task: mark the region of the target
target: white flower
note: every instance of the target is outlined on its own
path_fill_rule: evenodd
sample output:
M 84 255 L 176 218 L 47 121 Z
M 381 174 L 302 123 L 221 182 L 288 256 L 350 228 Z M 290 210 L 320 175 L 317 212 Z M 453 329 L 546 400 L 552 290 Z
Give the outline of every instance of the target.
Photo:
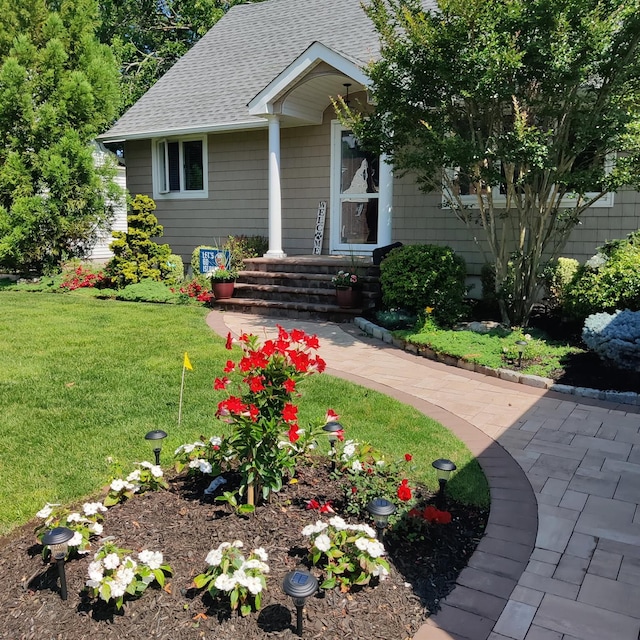
M 210 444 L 213 446 L 220 446 L 222 443 L 222 438 L 218 436 L 212 436 L 210 439 Z
M 200 459 L 199 460 L 199 470 L 204 474 L 211 474 L 213 469 L 211 463 L 206 460 Z
M 67 516 L 67 522 L 81 522 L 86 521 L 86 519 L 82 517 L 79 513 L 75 512 L 73 512 Z
M 380 565 L 378 565 L 373 568 L 372 572 L 372 576 L 379 577 L 380 581 L 384 581 L 389 574 L 387 569 Z M 410 587 L 411 585 L 407 583 L 404 585 Z
M 334 516 L 329 520 L 329 524 L 338 530 L 344 530 L 349 528 L 345 521 L 339 516 Z
M 148 550 L 142 550 L 138 555 L 139 560 L 143 563 L 147 565 L 151 570 L 159 569 L 163 562 L 163 554 L 160 552 L 156 552 Z
M 101 585 L 101 580 L 96 580 L 90 579 L 86 581 L 86 586 L 93 588 L 99 588 Z
M 116 553 L 111 553 L 106 556 L 103 560 L 103 564 L 106 569 L 110 570 L 114 569 L 118 567 L 120 563 L 120 559 Z
M 220 544 L 218 548 L 219 550 L 223 550 L 232 546 L 231 543 L 227 542 L 224 542 Z
M 95 560 L 89 564 L 88 569 L 88 575 L 91 580 L 99 583 L 102 579 L 104 575 L 104 568 L 101 562 Z
M 82 544 L 83 544 L 83 538 L 80 532 L 79 531 L 75 531 L 72 537 L 68 542 L 69 547 L 70 546 L 78 546 Z
M 94 522 L 96 523 L 91 523 L 88 527 L 89 531 L 97 535 L 101 535 L 103 531 L 103 525 L 100 523 Z
M 206 563 L 212 566 L 219 566 L 222 560 L 222 551 L 219 549 L 214 549 L 209 552 L 205 560 Z
M 314 524 L 308 525 L 302 529 L 302 535 L 306 536 L 310 536 L 319 533 L 328 527 L 328 524 L 318 521 Z
M 260 571 L 263 573 L 269 573 L 269 566 L 260 560 L 256 559 L 250 559 L 244 563 L 242 568 L 246 570 L 249 569 L 255 569 Z
M 122 479 L 115 479 L 111 482 L 110 489 L 115 492 L 119 492 L 122 491 L 125 487 L 125 481 Z
M 226 574 L 220 574 L 214 582 L 214 586 L 218 589 L 222 591 L 232 591 L 236 585 L 236 581 L 234 576 L 230 576 Z
M 88 516 L 97 514 L 99 512 L 106 512 L 107 508 L 101 503 L 99 502 L 87 503 L 89 502 L 83 504 L 83 510 L 84 514 Z
M 353 471 L 359 472 L 362 471 L 362 467 L 363 469 L 361 462 L 358 460 L 354 460 L 352 463 L 351 467 Z
M 245 585 L 252 594 L 256 595 L 262 591 L 262 581 L 257 577 L 248 577 Z
M 125 595 L 126 589 L 128 585 L 123 582 L 119 580 L 111 580 L 110 583 L 111 598 L 117 598 Z
M 242 541 L 238 540 L 237 540 L 233 542 L 232 546 L 236 547 L 237 548 L 242 548 L 244 545 Z
M 150 470 L 152 475 L 157 478 L 163 477 L 163 472 L 160 466 L 158 465 L 153 465 L 149 467 Z
M 355 540 L 355 546 L 361 551 L 367 551 L 368 545 L 368 540 L 365 538 L 360 537 Z
M 317 549 L 323 552 L 327 552 L 331 547 L 331 541 L 328 535 L 324 534 L 321 534 L 315 539 L 314 544 Z
M 372 558 L 376 558 L 381 556 L 385 554 L 385 550 L 383 544 L 376 540 L 369 540 L 366 551 Z
M 383 467 L 385 466 L 385 462 L 384 460 L 380 460 L 376 462 L 376 465 L 379 467 Z
M 136 469 L 129 474 L 126 479 L 129 482 L 139 482 L 140 480 L 140 470 Z
M 348 440 L 345 444 L 343 448 L 343 461 L 350 457 L 354 455 L 356 448 L 356 443 L 352 440 Z
M 267 562 L 268 558 L 268 555 L 264 548 L 260 547 L 253 550 L 253 555 L 257 556 L 261 561 L 266 562 Z
M 39 511 L 35 515 L 40 518 L 45 519 L 49 517 L 53 511 L 53 507 L 58 506 L 60 506 L 58 504 L 54 504 L 46 503 L 44 507 Z
M 247 576 L 243 569 L 241 568 L 234 572 L 233 577 L 237 584 L 244 586 L 248 586 L 249 576 Z

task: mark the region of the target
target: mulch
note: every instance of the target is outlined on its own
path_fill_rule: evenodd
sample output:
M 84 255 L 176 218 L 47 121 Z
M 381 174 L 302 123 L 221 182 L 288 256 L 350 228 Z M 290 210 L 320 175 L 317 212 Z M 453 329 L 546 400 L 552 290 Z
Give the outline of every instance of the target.
M 89 599 L 83 589 L 93 553 L 66 562 L 68 600 L 61 601 L 55 566 L 44 562 L 31 523 L 0 541 L 0 610 L 4 611 L 0 637 L 15 640 L 187 639 L 248 640 L 271 638 L 295 638 L 295 607 L 281 589 L 283 577 L 290 570 L 308 565 L 302 527 L 331 516 L 306 509 L 307 499 L 332 500 L 338 512 L 342 500 L 337 484 L 331 480 L 325 463 L 300 468 L 297 483 L 288 485 L 249 517 L 238 516 L 224 503 L 203 500 L 203 489 L 209 483 L 180 476 L 171 478 L 169 491 L 145 493 L 109 509 L 105 516 L 103 536 L 114 536 L 116 545 L 133 550 L 161 550 L 174 572 L 165 589 L 150 587 L 140 598 L 127 600 L 120 613 L 106 603 Z M 448 503 L 453 519 L 449 525 L 430 524 L 422 540 L 407 540 L 405 534 L 388 533 L 385 539 L 391 565 L 391 575 L 386 581 L 343 593 L 338 589 L 319 592 L 308 600 L 304 610 L 304 638 L 401 640 L 411 638 L 451 589 L 482 536 L 488 513 L 484 510 Z M 204 570 L 207 552 L 221 543 L 242 540 L 247 551 L 262 546 L 269 554 L 270 572 L 261 610 L 244 618 L 230 611 L 228 605 L 192 588 L 192 578 Z M 427 502 L 434 497 L 424 493 Z M 319 577 L 319 570 L 310 568 Z

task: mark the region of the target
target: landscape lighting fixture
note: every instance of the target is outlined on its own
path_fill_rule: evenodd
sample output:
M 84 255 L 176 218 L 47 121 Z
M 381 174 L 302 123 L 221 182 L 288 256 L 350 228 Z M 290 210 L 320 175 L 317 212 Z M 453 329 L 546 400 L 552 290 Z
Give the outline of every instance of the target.
M 302 569 L 297 569 L 287 573 L 284 578 L 283 583 L 283 589 L 284 593 L 292 598 L 297 610 L 297 615 L 296 632 L 298 636 L 302 637 L 302 628 L 303 624 L 302 617 L 303 609 L 306 599 L 316 593 L 318 586 L 318 581 L 309 571 Z
M 373 519 L 376 527 L 378 540 L 382 542 L 385 528 L 387 527 L 389 518 L 396 510 L 396 506 L 388 500 L 383 498 L 377 498 L 372 500 L 367 504 L 366 508 Z
M 64 564 L 65 558 L 68 548 L 68 543 L 75 534 L 71 529 L 64 527 L 56 527 L 46 532 L 43 537 L 42 543 L 50 548 L 51 554 L 57 565 L 60 581 L 60 591 L 62 600 L 67 600 L 67 590 L 65 568 Z
M 437 496 L 437 501 L 440 509 L 443 507 L 445 499 L 445 487 L 451 474 L 457 467 L 453 462 L 447 459 L 438 459 L 431 464 L 436 469 L 439 486 L 439 490 Z
M 349 96 L 349 89 L 351 85 L 351 83 L 343 83 L 344 88 L 345 86 L 346 91 L 346 95 L 344 99 L 344 103 L 348 108 L 350 103 Z
M 329 421 L 322 428 L 327 434 L 331 449 L 331 471 L 335 471 L 336 467 L 336 455 L 335 444 L 338 438 L 338 433 L 344 433 L 344 428 L 342 424 L 336 421 Z
M 148 432 L 145 436 L 145 439 L 150 441 L 154 445 L 157 443 L 160 446 L 154 446 L 153 450 L 155 457 L 155 464 L 159 466 L 160 464 L 160 456 L 162 440 L 167 437 L 167 433 L 161 430 L 156 430 Z
M 518 361 L 517 366 L 520 370 L 522 363 L 522 357 L 527 345 L 527 341 L 523 340 L 520 340 L 515 342 L 516 347 L 518 352 Z

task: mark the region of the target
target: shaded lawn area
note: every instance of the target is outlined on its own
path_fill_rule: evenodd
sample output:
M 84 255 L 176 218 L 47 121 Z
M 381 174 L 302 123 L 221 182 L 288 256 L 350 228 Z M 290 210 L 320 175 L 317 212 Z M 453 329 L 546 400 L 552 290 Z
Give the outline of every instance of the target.
M 4 485 L 0 497 L 0 535 L 30 520 L 45 502 L 69 503 L 99 492 L 111 477 L 129 473 L 133 462 L 153 458 L 143 434 L 150 430 L 163 429 L 169 434 L 162 452 L 162 466 L 171 466 L 174 448 L 183 443 L 224 432 L 225 426 L 213 417 L 219 397 L 211 385 L 230 357 L 222 339 L 212 333 L 204 321 L 208 310 L 201 307 L 117 302 L 67 294 L 41 294 L 0 291 L 0 434 L 0 469 Z M 383 395 L 324 374 L 305 380 L 300 401 L 300 425 L 322 421 L 327 408 L 333 408 L 341 417 L 349 438 L 369 441 L 390 456 L 399 458 L 410 451 L 416 464 L 415 480 L 437 488 L 431 461 L 442 456 L 455 460 L 461 471 L 450 484 L 451 497 L 476 504 L 488 504 L 487 482 L 468 450 L 443 427 L 417 411 Z M 181 426 L 176 425 L 183 357 L 186 350 L 195 370 L 187 371 Z

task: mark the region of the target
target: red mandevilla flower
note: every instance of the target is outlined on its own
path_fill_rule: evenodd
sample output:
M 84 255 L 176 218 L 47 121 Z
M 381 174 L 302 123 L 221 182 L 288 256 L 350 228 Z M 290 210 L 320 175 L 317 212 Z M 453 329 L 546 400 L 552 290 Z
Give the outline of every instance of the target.
M 225 409 L 231 414 L 241 414 L 247 410 L 247 406 L 244 404 L 240 398 L 234 396 L 230 396 L 227 400 L 220 402 L 218 406 L 218 412 Z
M 319 509 L 320 505 L 318 501 L 314 499 L 311 499 L 307 501 L 306 505 L 306 509 L 310 510 L 314 510 Z
M 258 377 L 250 377 L 248 380 L 249 387 L 252 393 L 257 393 L 265 389 L 263 382 L 262 377 L 256 376 Z
M 294 422 L 297 420 L 297 416 L 298 408 L 294 405 L 290 403 L 285 403 L 282 414 L 282 419 L 286 422 Z
M 318 357 L 315 358 L 315 365 L 318 372 L 321 373 L 326 369 L 326 363 L 323 359 L 318 356 Z
M 339 415 L 335 413 L 336 412 L 332 409 L 328 409 L 325 416 L 325 422 L 336 421 L 340 420 L 339 419 Z
M 286 379 L 283 384 L 283 388 L 289 393 L 293 393 L 295 391 L 296 385 L 295 381 L 291 379 Z
M 228 332 L 228 335 L 227 335 L 225 347 L 227 350 L 231 350 L 232 348 L 233 340 L 231 332 Z
M 404 455 L 406 461 L 409 462 L 412 460 L 412 455 L 408 453 L 406 453 L 405 456 Z
M 232 360 L 228 360 L 223 370 L 226 373 L 232 372 L 235 368 L 235 364 Z
M 424 519 L 430 522 L 441 524 L 449 524 L 452 519 L 451 513 L 447 511 L 441 511 L 432 505 L 428 505 L 424 510 L 422 515 Z
M 293 342 L 302 342 L 306 336 L 306 334 L 301 330 L 297 329 L 293 329 L 290 334 L 290 337 Z
M 214 382 L 214 389 L 217 390 L 224 390 L 229 383 L 230 381 L 228 378 L 224 377 L 222 378 L 216 378 Z
M 288 436 L 289 440 L 291 443 L 295 443 L 299 438 L 300 437 L 298 433 L 298 425 L 294 424 L 292 424 L 288 432 Z
M 304 339 L 305 345 L 306 343 L 307 348 L 312 349 L 318 349 L 319 347 L 319 342 L 317 337 L 315 334 L 311 336 L 306 336 Z
M 403 479 L 397 491 L 398 498 L 403 501 L 409 501 L 412 497 L 412 493 L 410 488 L 408 485 L 408 479 Z
M 257 422 L 257 418 L 259 417 L 260 413 L 259 409 L 253 404 L 252 403 L 249 407 L 249 414 L 252 421 L 253 422 Z

